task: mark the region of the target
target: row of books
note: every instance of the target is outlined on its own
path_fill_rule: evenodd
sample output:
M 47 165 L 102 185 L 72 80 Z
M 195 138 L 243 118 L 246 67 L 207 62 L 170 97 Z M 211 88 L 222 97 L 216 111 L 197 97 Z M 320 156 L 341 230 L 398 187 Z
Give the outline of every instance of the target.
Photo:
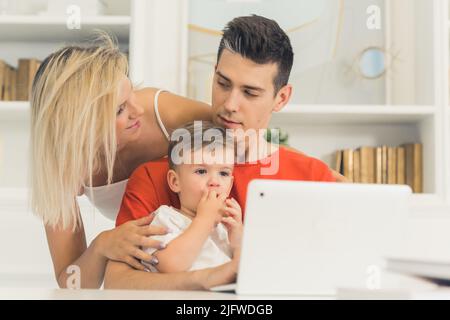
M 423 193 L 423 159 L 422 144 L 416 143 L 411 143 L 395 147 L 390 147 L 385 145 L 378 147 L 371 147 L 367 146 L 361 147 L 355 150 L 351 149 L 340 150 L 336 151 L 336 155 L 335 170 L 341 173 L 352 182 L 357 183 L 398 184 L 405 184 L 410 186 L 414 193 Z
M 36 59 L 19 59 L 17 68 L 12 67 L 4 61 L 0 59 L 0 101 L 26 101 L 30 99 L 31 86 L 35 75 L 40 65 L 40 61 Z

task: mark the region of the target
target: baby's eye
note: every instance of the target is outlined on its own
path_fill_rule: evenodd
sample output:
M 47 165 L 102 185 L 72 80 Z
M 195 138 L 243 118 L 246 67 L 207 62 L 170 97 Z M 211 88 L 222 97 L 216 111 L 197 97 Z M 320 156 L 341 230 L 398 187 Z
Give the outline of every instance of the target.
M 206 169 L 198 169 L 194 172 L 201 175 L 206 174 L 207 170 L 206 172 Z
M 230 176 L 230 173 L 226 171 L 221 171 L 220 174 L 221 176 L 226 177 Z

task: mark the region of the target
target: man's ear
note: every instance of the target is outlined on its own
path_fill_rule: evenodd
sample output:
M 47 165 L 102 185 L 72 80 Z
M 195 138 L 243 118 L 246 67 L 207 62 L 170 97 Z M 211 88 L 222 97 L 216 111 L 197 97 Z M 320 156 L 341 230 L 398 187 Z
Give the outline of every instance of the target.
M 169 187 L 173 192 L 178 193 L 180 192 L 179 179 L 178 174 L 175 170 L 171 169 L 170 169 L 167 174 L 167 180 Z
M 274 106 L 273 112 L 278 112 L 284 108 L 284 107 L 289 101 L 291 97 L 292 93 L 292 86 L 291 84 L 287 84 L 281 88 L 277 94 L 275 108 Z

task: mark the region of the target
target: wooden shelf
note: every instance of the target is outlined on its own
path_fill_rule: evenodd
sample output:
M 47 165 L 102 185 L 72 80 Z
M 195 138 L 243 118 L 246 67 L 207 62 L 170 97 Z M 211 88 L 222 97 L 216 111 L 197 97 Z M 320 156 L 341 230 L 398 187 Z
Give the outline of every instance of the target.
M 111 32 L 116 35 L 119 41 L 127 41 L 129 38 L 129 31 L 131 20 L 130 16 L 96 16 L 81 18 L 81 29 L 68 29 L 66 23 L 67 17 L 47 16 L 0 16 L 0 41 L 20 41 L 43 42 L 74 41 L 89 37 L 95 29 L 100 29 Z
M 387 105 L 288 105 L 279 112 L 273 114 L 272 123 L 295 124 L 303 125 L 308 124 L 320 124 L 324 125 L 335 124 L 379 124 L 396 123 L 403 124 L 419 122 L 436 114 L 436 108 L 433 106 L 405 106 L 401 105 L 397 106 Z

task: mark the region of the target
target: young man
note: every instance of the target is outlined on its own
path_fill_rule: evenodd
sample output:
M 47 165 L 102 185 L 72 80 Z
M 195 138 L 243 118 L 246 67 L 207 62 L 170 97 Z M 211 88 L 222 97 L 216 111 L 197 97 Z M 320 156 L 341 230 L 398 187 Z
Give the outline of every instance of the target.
M 336 182 L 330 169 L 322 162 L 286 148 L 278 147 L 258 138 L 258 130 L 268 128 L 272 112 L 278 112 L 289 102 L 293 88 L 288 82 L 290 72 L 293 62 L 293 53 L 289 38 L 275 21 L 258 16 L 234 18 L 226 27 L 219 47 L 212 92 L 213 123 L 234 130 L 237 141 L 246 145 L 237 155 L 238 162 L 234 170 L 234 185 L 230 196 L 236 199 L 242 208 L 245 218 L 245 204 L 248 182 L 259 178 L 274 179 Z M 168 166 L 167 158 L 162 160 L 143 164 L 130 177 L 117 220 L 117 225 L 146 216 L 162 205 L 170 205 L 176 208 L 180 206 L 177 195 L 168 188 L 166 177 Z M 152 288 L 151 281 L 144 285 L 146 273 L 135 271 L 124 265 L 120 267 L 118 262 L 110 262 L 105 279 L 105 286 L 120 287 L 134 287 L 131 283 L 121 278 L 125 275 L 139 278 L 144 287 Z M 122 268 L 128 268 L 130 273 L 118 272 Z

